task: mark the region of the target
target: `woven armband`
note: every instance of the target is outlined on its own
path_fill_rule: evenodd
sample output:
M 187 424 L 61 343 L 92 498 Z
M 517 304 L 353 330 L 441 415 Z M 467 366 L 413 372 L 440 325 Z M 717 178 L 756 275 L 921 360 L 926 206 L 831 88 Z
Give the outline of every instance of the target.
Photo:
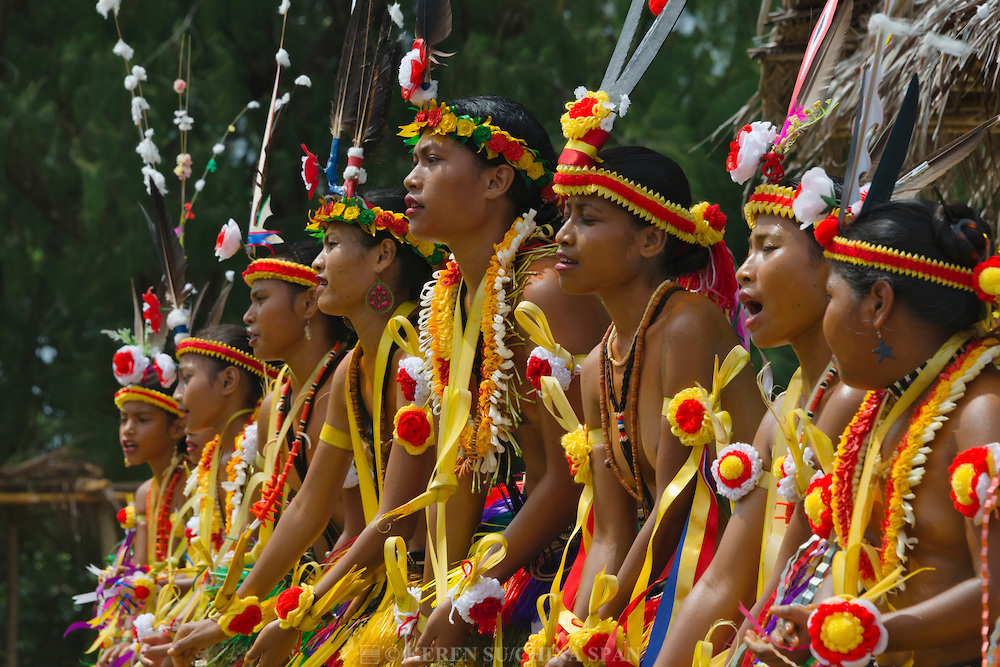
M 353 451 L 352 442 L 348 433 L 324 423 L 320 436 L 320 442 L 341 450 L 351 452 Z

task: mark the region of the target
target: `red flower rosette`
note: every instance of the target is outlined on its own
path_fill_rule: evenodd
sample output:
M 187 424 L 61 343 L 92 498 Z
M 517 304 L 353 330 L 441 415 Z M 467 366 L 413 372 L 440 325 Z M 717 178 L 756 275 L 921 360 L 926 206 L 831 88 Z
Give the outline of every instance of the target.
M 763 466 L 760 456 L 753 447 L 745 443 L 738 442 L 730 445 L 720 451 L 718 457 L 711 466 L 711 471 L 717 485 L 718 492 L 731 501 L 736 502 L 748 494 L 757 484 L 763 473 Z
M 306 190 L 311 200 L 318 187 L 320 174 L 319 163 L 317 156 L 311 153 L 304 143 L 300 145 L 305 154 L 301 159 L 302 166 L 301 171 L 301 176 Z
M 229 636 L 242 635 L 250 635 L 261 630 L 266 623 L 259 600 L 256 596 L 250 596 L 242 599 L 235 599 L 217 621 L 220 628 Z
M 510 141 L 507 137 L 500 133 L 494 133 L 486 143 L 487 149 L 498 154 L 502 154 L 507 147 Z
M 838 230 L 838 217 L 836 213 L 832 213 L 825 218 L 817 223 L 813 227 L 813 233 L 816 240 L 821 246 L 826 247 L 837 234 Z
M 133 345 L 124 345 L 115 352 L 112 361 L 114 375 L 123 387 L 141 382 L 149 365 L 149 361 L 140 347 Z
M 150 328 L 153 333 L 159 333 L 162 325 L 162 319 L 161 304 L 159 300 L 152 291 L 152 286 L 142 295 L 142 314 L 145 322 L 149 324 Z
M 833 528 L 831 501 L 831 489 L 832 475 L 828 474 L 816 475 L 809 485 L 803 503 L 803 510 L 809 522 L 810 527 L 814 534 L 824 539 L 828 539 Z
M 413 94 L 421 85 L 423 78 L 423 74 L 427 66 L 427 56 L 426 45 L 423 39 L 416 39 L 413 44 L 411 50 L 403 56 L 399 69 L 398 78 L 403 99 L 408 102 Z
M 305 585 L 303 586 L 294 586 L 280 593 L 275 604 L 275 611 L 279 620 L 279 626 L 283 629 L 299 627 L 312 607 L 314 596 L 314 590 L 312 586 Z
M 526 364 L 525 376 L 536 391 L 541 395 L 541 377 L 551 376 L 555 378 L 564 391 L 568 389 L 574 374 L 567 366 L 564 360 L 554 355 L 544 348 L 539 346 L 533 349 Z
M 453 608 L 465 622 L 486 629 L 493 626 L 503 607 L 505 593 L 503 587 L 496 578 L 488 577 L 480 577 L 475 584 L 466 590 L 463 594 L 456 596 L 457 586 L 449 591 Z
M 123 530 L 133 530 L 136 524 L 135 519 L 135 511 L 134 506 L 129 505 L 119 510 L 116 518 Z
M 973 272 L 973 285 L 979 298 L 984 301 L 991 303 L 996 303 L 1000 294 L 1000 256 L 994 255 L 977 265 Z
M 810 641 L 810 651 L 817 662 L 825 667 L 863 667 L 875 656 L 885 651 L 889 635 L 882 623 L 880 611 L 870 602 L 863 599 L 846 600 L 841 598 L 830 598 L 818 606 L 808 618 L 807 625 Z
M 714 431 L 708 409 L 704 402 L 704 392 L 696 387 L 691 387 L 678 392 L 670 401 L 667 407 L 666 415 L 671 426 L 672 433 L 679 438 L 682 444 L 693 447 L 706 444 L 714 438 Z
M 997 462 L 1000 457 L 1000 445 L 993 443 L 966 450 L 957 455 L 949 468 L 950 496 L 957 510 L 965 516 L 974 520 L 977 524 L 982 522 L 982 513 L 992 475 L 995 474 Z
M 432 443 L 433 430 L 430 413 L 423 408 L 410 404 L 397 411 L 394 421 L 396 440 L 412 455 L 422 455 Z

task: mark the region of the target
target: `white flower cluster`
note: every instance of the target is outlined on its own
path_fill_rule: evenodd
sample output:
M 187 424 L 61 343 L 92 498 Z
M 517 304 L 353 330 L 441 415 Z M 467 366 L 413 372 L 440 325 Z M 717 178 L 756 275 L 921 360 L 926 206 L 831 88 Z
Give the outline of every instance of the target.
M 174 110 L 174 118 L 173 123 L 177 126 L 180 131 L 184 132 L 189 131 L 193 128 L 194 120 L 188 113 L 187 110 L 182 109 Z
M 454 597 L 458 590 L 458 584 L 448 591 L 448 596 L 452 601 L 452 610 L 449 619 L 454 624 L 453 614 L 457 611 L 462 620 L 473 625 L 475 622 L 470 612 L 473 607 L 489 599 L 495 599 L 504 600 L 505 592 L 503 587 L 497 579 L 490 577 L 481 577 L 470 589 L 460 596 Z
M 743 184 L 756 172 L 762 158 L 772 147 L 777 136 L 777 128 L 769 122 L 763 121 L 756 121 L 749 124 L 749 129 L 742 128 L 737 137 L 736 142 L 739 148 L 735 166 L 729 173 L 734 183 Z
M 409 613 L 400 612 L 398 604 L 394 606 L 393 613 L 397 631 L 397 637 L 404 638 L 408 638 L 416 628 L 416 625 L 419 618 L 419 612 Z M 407 587 L 407 594 L 419 604 L 422 594 L 421 587 L 415 586 L 413 587 Z
M 529 364 L 531 358 L 537 358 L 547 362 L 551 370 L 550 375 L 556 379 L 563 390 L 568 390 L 572 380 L 574 373 L 569 370 L 564 360 L 556 356 L 544 348 L 540 346 L 533 349 L 529 357 Z M 537 392 L 541 397 L 541 391 Z
M 413 403 L 416 405 L 421 406 L 426 404 L 431 394 L 430 385 L 427 373 L 425 372 L 423 359 L 416 357 L 407 357 L 399 361 L 399 369 L 407 374 L 415 383 L 415 387 Z
M 243 431 L 243 437 L 238 455 L 239 461 L 234 465 L 233 480 L 227 480 L 221 484 L 224 491 L 233 493 L 232 502 L 233 508 L 230 519 L 230 525 L 235 525 L 243 498 L 243 489 L 247 482 L 248 470 L 256 459 L 258 447 L 258 423 L 255 422 L 246 426 Z
M 711 471 L 716 483 L 718 492 L 729 500 L 735 502 L 740 500 L 753 490 L 763 474 L 763 467 L 761 459 L 757 451 L 750 444 L 738 442 L 731 444 L 720 451 L 718 456 L 711 466 Z M 720 465 L 727 456 L 737 456 L 737 452 L 741 453 L 747 457 L 751 467 L 750 474 L 743 482 L 736 486 L 732 486 L 732 481 L 725 479 L 721 474 Z
M 146 613 L 140 614 L 133 619 L 133 626 L 137 639 L 140 640 L 153 635 L 157 632 L 154 627 L 154 613 Z

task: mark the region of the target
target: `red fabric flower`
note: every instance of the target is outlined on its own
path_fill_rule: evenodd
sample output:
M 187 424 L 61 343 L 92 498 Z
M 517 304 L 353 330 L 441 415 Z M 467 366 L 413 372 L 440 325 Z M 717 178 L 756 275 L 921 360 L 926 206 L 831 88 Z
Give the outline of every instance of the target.
M 522 146 L 516 142 L 510 141 L 503 150 L 503 154 L 506 159 L 511 162 L 516 162 L 521 159 L 524 153 L 524 150 Z
M 192 210 L 192 203 L 187 201 L 184 205 L 185 212 L 185 216 L 184 216 L 186 220 L 194 219 L 195 215 Z
M 424 445 L 431 433 L 431 426 L 424 411 L 420 408 L 416 408 L 411 410 L 404 409 L 401 413 L 397 415 L 396 428 L 396 436 L 401 439 L 415 446 L 419 446 Z
M 831 484 L 833 476 L 828 473 L 812 480 L 807 490 L 803 504 L 803 508 L 811 528 L 814 534 L 824 539 L 829 538 L 833 525 L 831 502 Z
M 552 371 L 551 364 L 546 360 L 537 356 L 530 356 L 526 368 L 526 376 L 529 381 L 536 391 L 540 391 L 540 377 L 551 375 Z
M 258 605 L 253 605 L 248 607 L 231 621 L 228 627 L 230 631 L 240 635 L 251 635 L 255 627 L 260 624 L 262 617 L 261 609 Z
M 400 368 L 396 376 L 396 380 L 400 387 L 405 399 L 410 402 L 414 401 L 416 388 L 416 381 L 407 373 L 405 369 Z
M 738 158 L 740 147 L 739 138 L 744 132 L 748 132 L 752 129 L 750 125 L 746 123 L 739 131 L 735 139 L 730 144 L 730 151 L 727 157 L 726 164 L 727 172 L 736 169 L 738 162 Z
M 280 593 L 275 605 L 275 610 L 279 618 L 284 619 L 292 612 L 298 608 L 299 604 L 299 599 L 304 589 L 298 586 L 294 586 Z
M 416 115 L 414 120 L 418 123 L 426 123 L 428 119 L 428 114 L 426 110 L 420 110 Z
M 605 647 L 611 635 L 607 633 L 595 633 L 589 639 L 582 648 L 582 654 L 587 658 L 591 660 L 599 660 L 605 658 Z
M 649 0 L 649 6 L 650 10 L 653 14 L 658 16 L 664 8 L 667 0 Z
M 135 597 L 139 600 L 146 600 L 149 596 L 151 592 L 149 588 L 142 584 L 140 584 L 135 587 L 134 591 Z
M 133 373 L 136 361 L 134 356 L 128 349 L 123 349 L 116 352 L 113 357 L 113 364 L 114 374 L 119 377 L 127 376 Z
M 442 278 L 442 286 L 450 286 L 456 284 L 460 281 L 462 276 L 460 268 L 456 261 L 449 261 L 445 269 Z
M 501 133 L 494 133 L 487 142 L 486 145 L 488 149 L 496 153 L 503 153 L 509 143 L 509 139 Z
M 390 224 L 389 228 L 392 233 L 399 237 L 405 237 L 408 232 L 408 223 L 406 219 L 393 216 L 393 218 Z
M 469 608 L 469 615 L 477 625 L 495 622 L 496 616 L 501 612 L 503 605 L 503 600 L 495 597 L 489 597 Z
M 144 320 L 149 324 L 153 333 L 159 333 L 162 322 L 162 318 L 161 305 L 159 299 L 153 294 L 151 286 L 142 296 L 143 305 L 142 310 Z
M 427 125 L 431 127 L 436 127 L 440 122 L 442 118 L 442 112 L 440 107 L 436 107 L 430 110 L 427 114 Z
M 128 512 L 127 508 L 123 508 L 117 512 L 116 518 L 119 524 L 124 525 L 128 520 Z
M 810 648 L 814 655 L 824 663 L 830 665 L 841 665 L 845 663 L 865 660 L 885 647 L 883 640 L 884 628 L 868 608 L 863 601 L 837 599 L 832 602 L 823 602 L 810 616 L 807 624 L 810 637 Z M 826 645 L 823 640 L 822 634 L 825 621 L 835 614 L 848 614 L 856 619 L 861 629 L 861 641 L 851 650 L 843 652 Z
M 573 104 L 569 110 L 568 114 L 570 118 L 576 118 L 585 117 L 593 115 L 593 107 L 599 101 L 596 97 L 586 96 Z
M 686 433 L 692 434 L 698 432 L 702 427 L 705 415 L 705 407 L 701 402 L 693 399 L 686 399 L 678 407 L 676 414 L 676 420 L 679 427 Z
M 838 218 L 831 213 L 828 217 L 815 224 L 813 228 L 814 237 L 819 244 L 825 247 L 830 243 L 838 231 Z
M 973 274 L 973 285 L 979 298 L 984 301 L 992 303 L 997 302 L 998 296 L 998 288 L 1000 288 L 1000 256 L 995 255 L 975 266 Z
M 739 459 L 743 466 L 740 476 L 734 479 L 730 479 L 722 477 L 722 482 L 727 486 L 734 489 L 738 488 L 749 479 L 753 472 L 753 466 L 748 456 L 742 451 L 735 450 L 730 452 L 726 455 Z
M 395 217 L 392 213 L 384 211 L 377 216 L 375 220 L 375 226 L 380 229 L 384 229 L 391 230 Z
M 305 144 L 300 145 L 306 156 L 301 158 L 302 162 L 301 176 L 306 190 L 310 199 L 312 198 L 319 184 L 319 176 L 320 172 L 318 158 L 308 150 Z
M 724 230 L 727 219 L 725 214 L 721 210 L 718 205 L 712 204 L 706 208 L 703 214 L 704 220 L 708 222 L 709 226 L 716 231 L 720 231 Z
M 764 153 L 763 160 L 763 164 L 761 168 L 761 172 L 768 180 L 772 184 L 778 183 L 786 175 L 782 163 L 784 158 L 784 154 L 777 154 L 773 152 Z

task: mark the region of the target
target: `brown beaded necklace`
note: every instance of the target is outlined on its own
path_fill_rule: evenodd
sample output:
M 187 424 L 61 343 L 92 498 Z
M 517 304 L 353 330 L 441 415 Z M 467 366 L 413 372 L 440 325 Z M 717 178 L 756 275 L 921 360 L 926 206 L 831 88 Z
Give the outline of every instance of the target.
M 353 350 L 348 369 L 349 397 L 352 407 L 351 418 L 359 421 L 356 425 L 360 433 L 366 432 L 367 424 L 360 423 L 360 417 L 362 410 L 360 387 L 360 371 L 362 351 L 359 343 Z M 383 409 L 379 416 L 382 434 L 391 434 L 392 423 L 388 416 L 389 411 L 385 409 L 387 396 L 383 395 Z M 392 386 L 392 382 L 385 382 L 383 388 L 384 395 L 388 393 Z M 382 443 L 374 443 L 374 429 L 371 427 L 373 454 L 375 446 L 382 447 Z M 383 461 L 385 461 L 386 448 L 382 448 Z M 385 465 L 381 474 L 385 474 Z M 369 414 L 366 409 L 364 413 Z
M 613 361 L 610 348 L 610 341 L 615 329 L 613 323 L 606 332 L 601 344 L 603 361 L 601 365 L 600 386 L 600 404 L 601 424 L 604 440 L 613 448 L 609 434 L 609 418 L 608 401 L 610 397 L 617 424 L 619 444 L 624 452 L 631 453 L 631 465 L 635 486 L 630 485 L 622 474 L 615 460 L 613 451 L 609 452 L 606 461 L 625 490 L 637 501 L 644 502 L 645 494 L 639 462 L 638 437 L 629 437 L 628 433 L 637 434 L 638 393 L 645 333 L 666 299 L 681 287 L 668 280 L 657 287 L 647 304 L 641 320 L 633 338 L 629 352 L 624 361 L 625 369 L 623 376 L 620 401 L 616 399 L 613 386 L 609 382 L 610 366 Z M 625 410 L 629 412 L 626 430 Z

